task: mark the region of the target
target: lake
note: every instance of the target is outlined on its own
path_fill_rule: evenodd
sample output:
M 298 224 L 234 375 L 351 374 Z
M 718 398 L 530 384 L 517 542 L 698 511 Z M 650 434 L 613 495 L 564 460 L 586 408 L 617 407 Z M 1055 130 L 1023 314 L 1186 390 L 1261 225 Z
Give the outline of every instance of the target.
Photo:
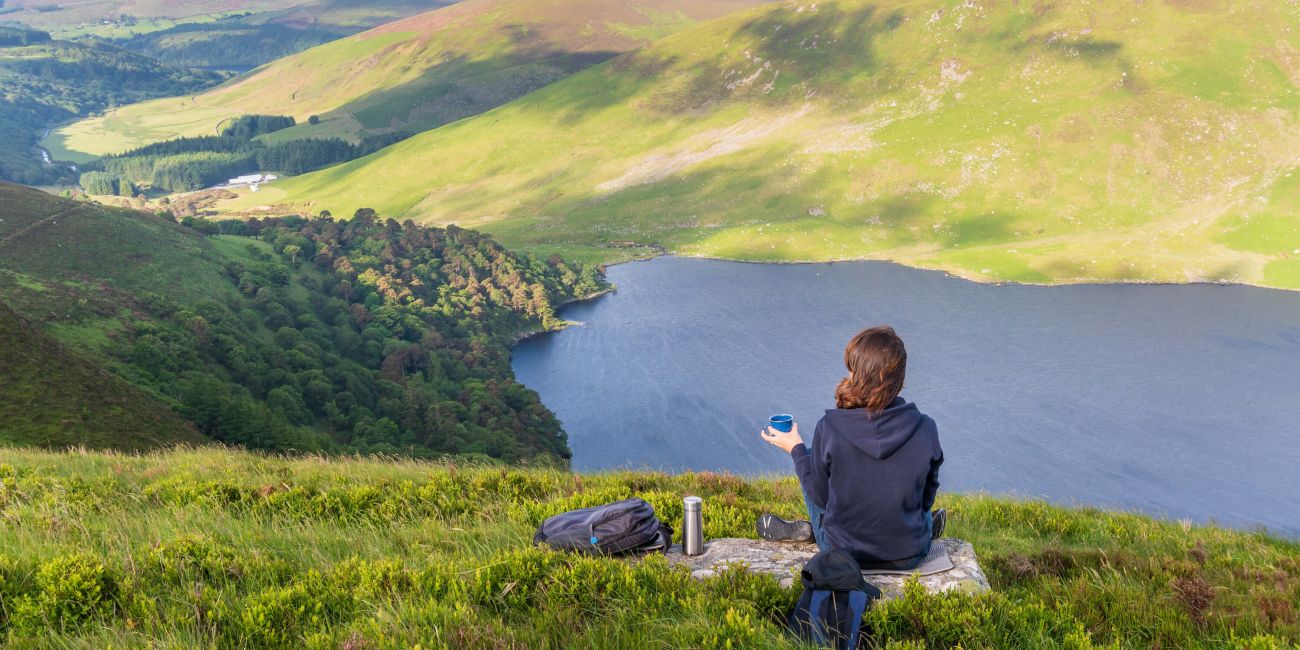
M 907 343 L 910 365 L 903 395 L 937 420 L 946 458 L 940 478 L 943 490 L 992 492 L 1046 498 L 1055 502 L 1125 508 L 1171 517 L 1300 532 L 1300 293 L 1220 285 L 1094 285 L 1051 287 L 981 284 L 882 262 L 767 265 L 664 257 L 610 267 L 617 292 L 563 309 L 560 316 L 582 325 L 527 339 L 514 349 L 514 371 L 564 421 L 577 471 L 625 467 L 767 474 L 793 471 L 788 456 L 758 439 L 769 414 L 794 413 L 807 441 L 843 375 L 842 346 L 863 326 L 892 324 Z

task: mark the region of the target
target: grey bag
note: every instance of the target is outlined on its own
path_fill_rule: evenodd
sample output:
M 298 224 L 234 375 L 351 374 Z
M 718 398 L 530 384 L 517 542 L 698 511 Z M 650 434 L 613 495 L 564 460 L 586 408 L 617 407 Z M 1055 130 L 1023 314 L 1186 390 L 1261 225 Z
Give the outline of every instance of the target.
M 614 555 L 655 551 L 666 551 L 672 544 L 673 529 L 659 520 L 650 504 L 639 498 L 630 498 L 621 501 L 562 513 L 551 517 L 542 522 L 534 537 L 535 544 L 544 544 L 560 550 L 600 555 Z

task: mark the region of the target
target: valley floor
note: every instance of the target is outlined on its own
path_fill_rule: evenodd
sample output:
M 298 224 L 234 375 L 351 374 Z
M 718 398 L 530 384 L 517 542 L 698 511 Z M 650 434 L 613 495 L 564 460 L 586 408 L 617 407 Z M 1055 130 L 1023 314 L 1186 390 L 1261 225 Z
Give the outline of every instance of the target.
M 5 449 L 0 459 L 0 637 L 14 647 L 648 647 L 796 647 L 781 633 L 780 618 L 798 596 L 772 579 L 733 571 L 699 583 L 655 557 L 639 563 L 562 555 L 533 548 L 530 537 L 537 522 L 554 513 L 634 495 L 645 497 L 670 523 L 681 519 L 681 496 L 695 493 L 706 498 L 706 537 L 753 536 L 753 520 L 762 511 L 798 516 L 801 498 L 792 477 L 749 480 L 725 474 L 619 472 L 584 476 L 557 470 L 422 463 L 392 459 L 268 456 L 217 448 L 181 449 L 144 455 Z M 930 596 L 918 590 L 869 612 L 873 647 L 1200 647 L 1287 648 L 1300 642 L 1300 543 L 1257 533 L 1164 522 L 1136 515 L 971 495 L 942 494 L 952 535 L 973 541 L 994 586 L 990 594 Z

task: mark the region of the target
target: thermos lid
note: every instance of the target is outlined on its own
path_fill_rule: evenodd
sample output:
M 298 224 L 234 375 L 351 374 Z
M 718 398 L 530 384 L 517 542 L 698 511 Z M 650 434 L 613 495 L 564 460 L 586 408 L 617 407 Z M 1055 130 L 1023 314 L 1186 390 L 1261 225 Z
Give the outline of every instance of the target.
M 684 499 L 683 503 L 686 510 L 692 510 L 701 508 L 702 504 L 702 499 L 697 496 L 689 496 Z

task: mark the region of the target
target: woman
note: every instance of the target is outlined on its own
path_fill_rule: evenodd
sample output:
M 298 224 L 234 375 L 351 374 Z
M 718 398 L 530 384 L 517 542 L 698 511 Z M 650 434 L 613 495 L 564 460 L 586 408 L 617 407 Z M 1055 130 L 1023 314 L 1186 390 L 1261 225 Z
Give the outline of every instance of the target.
M 906 371 L 906 349 L 892 327 L 867 328 L 851 339 L 844 353 L 848 376 L 837 385 L 835 406 L 816 425 L 810 450 L 803 442 L 796 424 L 789 433 L 768 427 L 762 434 L 766 441 L 792 454 L 811 522 L 790 522 L 767 513 L 758 522 L 760 537 L 782 541 L 814 539 L 822 550 L 835 549 L 850 552 L 864 569 L 911 569 L 921 564 L 947 521 L 944 510 L 931 513 L 939 484 L 937 478 L 943 455 L 934 421 L 900 397 Z

